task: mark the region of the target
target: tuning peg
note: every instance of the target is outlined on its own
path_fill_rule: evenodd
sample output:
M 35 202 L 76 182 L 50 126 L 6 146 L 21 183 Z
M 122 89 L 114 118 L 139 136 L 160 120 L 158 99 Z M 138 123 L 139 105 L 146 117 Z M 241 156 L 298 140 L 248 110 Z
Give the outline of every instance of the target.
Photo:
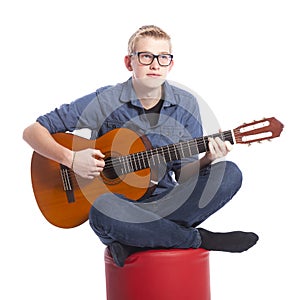
M 256 142 L 260 144 L 261 143 L 262 143 L 260 140 Z
M 272 140 L 270 139 L 267 140 L 270 142 L 272 142 Z
M 248 147 L 249 147 L 253 144 L 250 143 L 248 143 Z

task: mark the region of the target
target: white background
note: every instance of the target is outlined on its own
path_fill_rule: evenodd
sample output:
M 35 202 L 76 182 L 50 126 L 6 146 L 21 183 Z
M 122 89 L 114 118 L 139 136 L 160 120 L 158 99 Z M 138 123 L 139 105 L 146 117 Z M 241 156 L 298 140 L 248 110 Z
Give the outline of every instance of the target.
M 30 164 L 32 150 L 22 139 L 22 130 L 41 114 L 93 91 L 101 86 L 124 81 L 130 76 L 123 63 L 129 36 L 139 27 L 146 24 L 155 24 L 163 28 L 172 36 L 176 63 L 169 78 L 194 90 L 207 102 L 217 117 L 224 131 L 255 119 L 274 116 L 286 125 L 281 137 L 272 141 L 250 146 L 236 145 L 228 158 L 238 163 L 244 174 L 243 188 L 230 203 L 204 223 L 202 227 L 217 231 L 239 230 L 254 231 L 259 234 L 260 240 L 254 248 L 242 254 L 234 254 L 210 252 L 212 300 L 281 299 L 300 299 L 299 286 L 299 224 L 297 208 L 299 204 L 299 165 L 298 114 L 300 67 L 299 17 L 300 11 L 298 1 L 257 0 L 245 1 L 238 0 L 192 1 L 109 1 L 78 0 L 24 1 L 1 1 L 0 13 L 1 43 L 0 52 L 2 126 L 1 137 L 2 185 L 1 214 L 1 280 L 0 299 L 44 299 L 105 299 L 104 248 L 87 224 L 70 230 L 56 228 L 47 223 L 39 212 L 31 189 Z

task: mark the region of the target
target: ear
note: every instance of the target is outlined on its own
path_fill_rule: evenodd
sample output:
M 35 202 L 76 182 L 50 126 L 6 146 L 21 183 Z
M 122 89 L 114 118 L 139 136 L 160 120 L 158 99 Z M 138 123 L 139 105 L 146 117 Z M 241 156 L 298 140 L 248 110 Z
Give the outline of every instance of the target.
M 127 54 L 124 58 L 124 62 L 126 67 L 129 71 L 132 71 L 133 69 L 131 63 L 131 57 L 128 55 Z

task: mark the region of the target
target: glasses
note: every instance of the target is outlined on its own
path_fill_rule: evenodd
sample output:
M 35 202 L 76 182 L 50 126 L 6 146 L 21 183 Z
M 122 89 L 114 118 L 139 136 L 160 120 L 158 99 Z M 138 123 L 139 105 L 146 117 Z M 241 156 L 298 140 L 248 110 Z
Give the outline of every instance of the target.
M 171 54 L 161 54 L 157 55 L 147 52 L 135 52 L 131 55 L 137 55 L 139 63 L 143 65 L 151 65 L 155 58 L 156 58 L 160 66 L 164 66 L 162 67 L 168 66 L 170 65 L 173 59 L 173 55 Z

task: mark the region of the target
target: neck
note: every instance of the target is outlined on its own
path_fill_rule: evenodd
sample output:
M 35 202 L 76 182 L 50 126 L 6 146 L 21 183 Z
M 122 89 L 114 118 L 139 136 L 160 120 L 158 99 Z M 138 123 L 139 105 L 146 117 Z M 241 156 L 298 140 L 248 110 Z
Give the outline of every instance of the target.
M 138 99 L 140 100 L 142 105 L 146 109 L 152 108 L 154 106 L 158 103 L 162 96 L 162 87 L 161 85 L 155 86 L 157 85 L 146 84 L 141 80 L 133 80 L 133 86 Z
M 140 101 L 141 103 L 145 110 L 146 108 L 147 110 L 150 109 L 156 105 L 160 100 L 160 98 L 156 98 L 158 99 L 140 99 Z

